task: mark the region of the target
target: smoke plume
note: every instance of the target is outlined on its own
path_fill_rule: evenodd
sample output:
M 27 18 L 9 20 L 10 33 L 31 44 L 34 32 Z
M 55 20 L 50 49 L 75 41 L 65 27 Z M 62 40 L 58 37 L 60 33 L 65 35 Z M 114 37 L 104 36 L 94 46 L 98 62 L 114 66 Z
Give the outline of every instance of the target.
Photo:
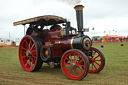
M 57 1 L 61 1 L 68 4 L 69 5 L 75 5 L 80 4 L 81 0 L 59 0 Z

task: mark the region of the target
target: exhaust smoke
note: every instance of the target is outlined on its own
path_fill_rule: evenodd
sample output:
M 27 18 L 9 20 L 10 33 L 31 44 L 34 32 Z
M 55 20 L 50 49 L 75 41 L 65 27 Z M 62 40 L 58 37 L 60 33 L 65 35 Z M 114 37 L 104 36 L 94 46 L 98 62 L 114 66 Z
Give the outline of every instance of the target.
M 68 4 L 69 5 L 75 5 L 80 4 L 81 0 L 59 0 L 57 1 L 61 1 Z

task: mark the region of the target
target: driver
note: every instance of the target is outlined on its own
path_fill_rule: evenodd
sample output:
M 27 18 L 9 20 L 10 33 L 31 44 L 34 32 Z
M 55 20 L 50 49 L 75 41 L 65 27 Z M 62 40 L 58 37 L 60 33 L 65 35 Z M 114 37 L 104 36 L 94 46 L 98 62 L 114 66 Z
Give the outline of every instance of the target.
M 57 31 L 59 31 L 63 28 L 59 25 L 54 25 L 49 29 L 54 32 Z

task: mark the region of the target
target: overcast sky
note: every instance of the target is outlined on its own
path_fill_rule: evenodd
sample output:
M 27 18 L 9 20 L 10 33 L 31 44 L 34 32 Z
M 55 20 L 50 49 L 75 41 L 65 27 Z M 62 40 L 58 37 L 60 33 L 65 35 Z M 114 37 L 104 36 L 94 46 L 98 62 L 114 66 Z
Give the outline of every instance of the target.
M 55 15 L 60 16 L 65 18 L 70 19 L 71 23 L 72 26 L 76 28 L 77 28 L 76 21 L 76 16 L 74 8 L 75 5 L 80 4 L 84 5 L 85 7 L 83 10 L 84 24 L 84 28 L 89 28 L 90 31 L 88 33 L 86 32 L 84 33 L 90 36 L 97 35 L 104 35 L 109 34 L 109 29 L 111 35 L 123 35 L 127 36 L 128 34 L 128 0 L 0 0 L 0 38 L 5 38 L 3 39 L 9 38 L 9 33 L 10 31 L 11 39 L 22 38 L 24 35 L 24 27 L 21 25 L 17 26 L 13 26 L 13 22 L 30 18 L 43 15 Z M 91 29 L 94 27 L 94 30 Z M 106 31 L 106 33 L 103 32 Z

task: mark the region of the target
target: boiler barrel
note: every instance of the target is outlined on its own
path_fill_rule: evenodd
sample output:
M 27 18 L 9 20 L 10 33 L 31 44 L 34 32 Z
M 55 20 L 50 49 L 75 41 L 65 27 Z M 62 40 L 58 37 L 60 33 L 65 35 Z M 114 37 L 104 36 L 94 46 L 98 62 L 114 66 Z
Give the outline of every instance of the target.
M 60 43 L 58 44 L 63 52 L 64 51 L 65 51 L 69 49 L 84 49 L 85 51 L 89 50 L 92 44 L 91 40 L 88 36 L 76 37 L 78 36 L 74 37 L 71 37 L 65 40 L 60 41 Z

